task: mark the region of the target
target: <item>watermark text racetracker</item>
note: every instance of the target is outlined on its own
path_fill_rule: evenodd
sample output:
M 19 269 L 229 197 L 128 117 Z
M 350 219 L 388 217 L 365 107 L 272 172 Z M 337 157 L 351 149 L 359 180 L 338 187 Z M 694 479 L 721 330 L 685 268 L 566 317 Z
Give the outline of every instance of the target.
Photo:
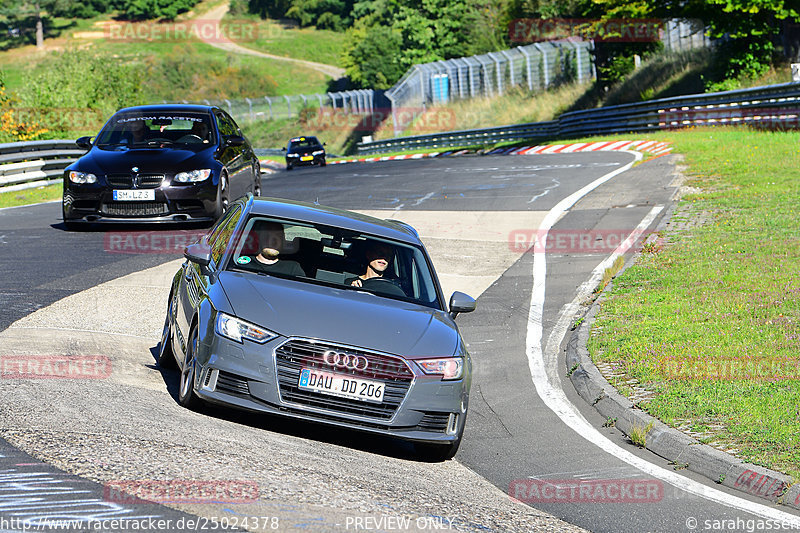
M 755 359 L 747 357 L 737 357 L 739 358 L 717 359 L 667 358 L 659 361 L 658 367 L 663 375 L 672 380 L 690 380 L 763 381 L 800 380 L 800 358 L 763 358 Z
M 196 19 L 191 21 L 168 23 L 138 22 L 116 22 L 106 25 L 104 29 L 104 37 L 112 41 L 140 41 L 183 42 L 198 39 L 208 42 L 254 41 L 261 37 L 269 38 L 274 36 L 259 34 L 264 31 L 255 22 L 243 20 L 222 21 L 211 19 Z
M 537 229 L 516 229 L 509 232 L 508 242 L 511 252 L 552 253 L 576 254 L 583 253 L 611 253 L 621 246 L 628 248 L 638 244 L 640 240 L 644 235 L 644 231 L 624 229 L 582 230 L 554 230 L 544 231 Z
M 8 355 L 0 357 L 0 378 L 5 379 L 106 379 L 112 374 L 112 363 L 108 357 L 100 355 L 79 355 L 75 356 L 59 355 Z
M 653 479 L 597 479 L 593 480 L 571 479 L 528 479 L 511 480 L 508 493 L 511 498 L 518 501 L 528 503 L 654 503 L 661 502 L 664 497 L 664 487 L 661 481 Z
M 104 251 L 108 253 L 133 254 L 182 254 L 185 247 L 199 240 L 208 231 L 198 230 L 178 230 L 176 231 L 150 231 L 128 232 L 107 232 L 104 236 Z
M 189 503 L 225 503 L 232 504 L 253 503 L 259 499 L 259 489 L 256 482 L 241 480 L 185 480 L 173 479 L 171 480 L 122 480 L 110 481 L 104 485 L 104 500 L 112 502 L 125 504 L 160 503 L 182 504 Z
M 585 40 L 612 42 L 658 42 L 661 38 L 661 33 L 665 26 L 665 21 L 658 19 L 612 19 L 606 20 L 582 18 L 555 18 L 545 19 L 524 18 L 512 20 L 508 27 L 510 42 L 515 43 L 526 43 L 561 40 L 575 37 Z

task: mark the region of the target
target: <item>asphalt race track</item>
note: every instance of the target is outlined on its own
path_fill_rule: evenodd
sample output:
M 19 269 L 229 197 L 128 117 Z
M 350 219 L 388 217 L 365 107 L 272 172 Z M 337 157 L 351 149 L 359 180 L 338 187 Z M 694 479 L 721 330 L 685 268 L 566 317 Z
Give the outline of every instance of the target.
M 628 151 L 500 157 L 474 156 L 306 168 L 264 176 L 264 195 L 319 203 L 404 220 L 417 227 L 432 256 L 447 295 L 458 289 L 478 298 L 478 311 L 456 319 L 476 365 L 465 438 L 454 461 L 427 463 L 416 460 L 409 445 L 391 440 L 255 415 L 210 409 L 198 414 L 177 406 L 177 373 L 159 370 L 154 363 L 170 279 L 182 260 L 177 245 L 193 228 L 171 227 L 144 233 L 141 227 L 116 227 L 106 230 L 66 232 L 61 225 L 58 202 L 0 211 L 0 358 L 54 355 L 103 358 L 110 370 L 99 379 L 0 379 L 0 471 L 0 532 L 22 530 L 18 521 L 65 517 L 87 521 L 100 517 L 170 519 L 174 531 L 179 520 L 216 518 L 219 527 L 238 525 L 252 531 L 579 531 L 691 531 L 722 520 L 758 521 L 797 516 L 683 470 L 630 443 L 578 397 L 569 381 L 561 347 L 567 314 L 561 314 L 593 271 L 636 227 L 647 235 L 668 215 L 678 184 L 670 155 L 625 168 L 636 160 Z M 146 480 L 208 480 L 257 487 L 258 497 L 235 501 L 169 502 L 168 506 L 109 500 L 107 484 Z M 565 481 L 591 481 L 604 488 L 642 486 L 644 497 L 610 503 L 583 499 L 535 497 L 519 489 Z M 540 255 L 528 250 L 546 227 L 553 246 Z M 595 429 L 584 432 L 574 420 L 582 420 Z M 536 374 L 536 355 L 545 363 L 541 374 Z M 243 517 L 264 518 L 244 524 Z

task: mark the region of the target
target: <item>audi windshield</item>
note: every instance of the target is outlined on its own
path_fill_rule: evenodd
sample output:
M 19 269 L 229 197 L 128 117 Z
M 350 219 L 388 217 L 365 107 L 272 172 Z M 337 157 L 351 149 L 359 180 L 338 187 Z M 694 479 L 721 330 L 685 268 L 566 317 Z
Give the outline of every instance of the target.
M 427 255 L 418 247 L 405 243 L 343 229 L 258 216 L 253 216 L 248 220 L 239 236 L 232 241 L 233 250 L 226 269 L 256 275 L 281 277 L 307 283 L 322 284 L 339 288 L 367 292 L 382 297 L 412 302 L 437 309 L 443 309 L 439 292 Z

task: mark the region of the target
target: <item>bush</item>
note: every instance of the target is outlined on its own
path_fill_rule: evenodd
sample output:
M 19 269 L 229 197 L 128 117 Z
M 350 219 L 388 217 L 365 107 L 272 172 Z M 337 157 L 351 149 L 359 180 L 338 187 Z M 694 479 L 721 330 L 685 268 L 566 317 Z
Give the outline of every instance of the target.
M 83 50 L 67 50 L 56 55 L 44 63 L 22 88 L 19 93 L 21 112 L 26 113 L 34 120 L 48 125 L 51 130 L 56 132 L 79 131 L 96 131 L 106 117 L 121 107 L 143 103 L 144 95 L 140 71 L 106 54 L 96 54 Z

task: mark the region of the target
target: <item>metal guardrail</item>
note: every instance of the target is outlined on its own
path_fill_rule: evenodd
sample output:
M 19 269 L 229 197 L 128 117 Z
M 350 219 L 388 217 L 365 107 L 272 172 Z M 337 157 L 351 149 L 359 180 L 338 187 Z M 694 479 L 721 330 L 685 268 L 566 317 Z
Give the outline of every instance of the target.
M 0 191 L 7 192 L 46 185 L 61 177 L 65 168 L 76 159 L 86 153 L 86 150 L 78 148 L 74 141 L 64 140 L 48 140 L 44 141 L 32 141 L 0 144 Z
M 573 112 L 563 114 L 555 121 L 533 123 L 396 138 L 357 144 L 357 153 L 365 155 L 412 149 L 444 148 L 511 141 L 535 141 L 564 139 L 603 134 L 644 132 L 677 129 L 690 126 L 745 125 L 774 129 L 800 129 L 800 82 L 782 84 L 723 92 L 674 97 Z

